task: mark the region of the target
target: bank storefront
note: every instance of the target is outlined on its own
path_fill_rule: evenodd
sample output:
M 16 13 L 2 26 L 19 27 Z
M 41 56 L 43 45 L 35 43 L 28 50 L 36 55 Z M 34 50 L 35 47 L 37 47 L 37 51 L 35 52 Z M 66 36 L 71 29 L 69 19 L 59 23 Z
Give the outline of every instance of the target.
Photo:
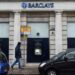
M 10 65 L 12 64 L 15 59 L 15 50 L 14 50 L 16 45 L 18 41 L 20 41 L 22 45 L 21 44 L 22 60 L 22 66 L 29 65 L 37 65 L 41 62 L 49 59 L 54 55 L 62 51 L 64 51 L 68 48 L 75 48 L 75 36 L 74 32 L 75 28 L 75 2 L 60 2 L 56 1 L 58 2 L 0 2 L 0 36 L 1 42 L 4 47 L 2 47 L 5 53 L 6 53 L 9 60 Z M 4 40 L 6 41 L 1 41 Z

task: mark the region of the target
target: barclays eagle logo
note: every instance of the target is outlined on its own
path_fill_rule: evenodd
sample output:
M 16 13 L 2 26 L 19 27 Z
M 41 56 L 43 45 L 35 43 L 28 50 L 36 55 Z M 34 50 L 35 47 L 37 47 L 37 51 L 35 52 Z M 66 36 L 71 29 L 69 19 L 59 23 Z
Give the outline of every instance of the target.
M 22 3 L 22 8 L 26 8 L 27 6 L 27 4 L 26 3 Z

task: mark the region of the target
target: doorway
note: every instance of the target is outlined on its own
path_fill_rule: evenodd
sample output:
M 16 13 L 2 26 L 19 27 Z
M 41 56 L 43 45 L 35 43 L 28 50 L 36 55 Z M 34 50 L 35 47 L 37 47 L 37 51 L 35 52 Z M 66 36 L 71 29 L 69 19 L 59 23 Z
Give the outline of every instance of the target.
M 48 23 L 31 23 L 33 22 L 26 24 L 31 27 L 31 32 L 29 36 L 28 34 L 27 45 L 27 62 L 30 63 L 37 63 L 48 60 L 49 58 L 49 40 L 48 27 Z

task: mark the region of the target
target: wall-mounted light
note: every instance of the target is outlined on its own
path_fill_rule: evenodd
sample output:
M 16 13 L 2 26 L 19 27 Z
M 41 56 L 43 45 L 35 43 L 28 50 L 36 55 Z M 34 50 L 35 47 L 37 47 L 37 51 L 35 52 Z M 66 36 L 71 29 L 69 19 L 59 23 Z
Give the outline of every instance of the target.
M 52 35 L 56 34 L 54 33 L 55 29 L 55 27 L 53 26 L 51 26 L 50 29 Z

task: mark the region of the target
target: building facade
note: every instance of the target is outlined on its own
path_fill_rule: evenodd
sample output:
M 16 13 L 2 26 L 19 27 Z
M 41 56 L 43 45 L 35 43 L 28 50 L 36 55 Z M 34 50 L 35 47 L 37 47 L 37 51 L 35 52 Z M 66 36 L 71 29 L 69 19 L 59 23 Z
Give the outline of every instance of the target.
M 75 36 L 74 32 L 75 28 L 75 2 L 73 1 L 56 1 L 52 0 L 54 1 L 29 1 L 21 2 L 23 1 L 17 2 L 0 2 L 0 37 L 2 45 L 3 50 L 6 54 L 9 60 L 10 65 L 12 64 L 15 59 L 15 47 L 20 40 L 21 44 L 22 60 L 21 59 L 22 65 L 22 66 L 29 65 L 37 65 L 42 61 L 48 60 L 49 59 L 54 55 L 62 51 L 64 51 L 68 49 L 69 48 L 75 48 Z M 24 29 L 22 32 L 22 28 L 28 28 L 26 29 L 28 30 Z

